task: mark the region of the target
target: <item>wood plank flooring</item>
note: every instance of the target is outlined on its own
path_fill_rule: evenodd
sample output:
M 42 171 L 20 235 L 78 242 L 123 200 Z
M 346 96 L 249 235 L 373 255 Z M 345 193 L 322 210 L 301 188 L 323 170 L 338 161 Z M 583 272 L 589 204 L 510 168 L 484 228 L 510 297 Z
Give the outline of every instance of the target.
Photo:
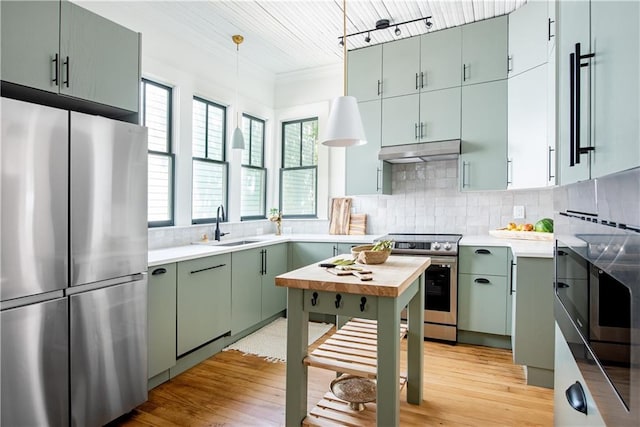
M 553 426 L 553 390 L 525 385 L 522 367 L 512 364 L 511 351 L 461 344 L 453 345 L 430 342 L 424 342 L 424 402 L 419 406 L 406 403 L 406 389 L 401 392 L 401 426 Z M 171 380 L 150 391 L 148 401 L 130 413 L 113 422 L 114 426 L 284 426 L 285 410 L 285 363 L 270 363 L 259 357 L 242 355 L 239 351 L 226 351 L 218 354 Z M 332 371 L 309 367 L 308 400 L 309 411 L 322 399 L 335 375 Z M 406 340 L 402 340 L 401 372 L 406 372 Z M 314 345 L 316 346 L 328 337 L 332 330 Z

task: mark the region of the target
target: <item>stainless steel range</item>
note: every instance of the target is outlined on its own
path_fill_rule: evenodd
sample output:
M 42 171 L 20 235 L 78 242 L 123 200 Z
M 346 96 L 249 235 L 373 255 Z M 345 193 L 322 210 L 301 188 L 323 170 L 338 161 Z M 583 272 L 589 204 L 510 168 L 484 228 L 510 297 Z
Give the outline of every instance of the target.
M 392 254 L 399 255 L 430 256 L 432 265 L 425 271 L 424 333 L 425 339 L 432 339 L 457 342 L 457 283 L 458 243 L 462 236 L 458 234 L 415 234 L 391 233 L 377 240 L 394 240 Z

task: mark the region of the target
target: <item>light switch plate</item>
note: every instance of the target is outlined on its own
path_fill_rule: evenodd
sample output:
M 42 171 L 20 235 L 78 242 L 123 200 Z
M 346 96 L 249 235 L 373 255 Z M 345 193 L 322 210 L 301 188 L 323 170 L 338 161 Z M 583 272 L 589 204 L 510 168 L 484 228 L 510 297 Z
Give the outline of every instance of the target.
M 524 219 L 525 217 L 525 210 L 524 206 L 520 205 L 518 205 L 513 207 L 513 215 L 514 219 Z

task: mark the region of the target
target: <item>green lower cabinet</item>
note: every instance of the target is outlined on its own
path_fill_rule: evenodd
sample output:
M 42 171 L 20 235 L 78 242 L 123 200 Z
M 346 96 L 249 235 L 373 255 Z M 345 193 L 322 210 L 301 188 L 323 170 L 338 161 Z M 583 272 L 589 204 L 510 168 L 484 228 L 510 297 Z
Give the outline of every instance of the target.
M 265 248 L 265 264 L 264 273 L 261 279 L 262 296 L 261 311 L 261 320 L 264 320 L 286 309 L 287 299 L 287 287 L 275 287 L 275 277 L 288 271 L 287 267 L 288 255 L 288 243 L 283 243 Z
M 176 291 L 177 265 L 173 263 L 149 268 L 148 295 L 148 378 L 151 378 L 167 370 L 176 364 Z
M 261 288 L 262 248 L 256 248 L 235 252 L 231 254 L 232 260 L 232 293 L 231 302 L 232 324 L 231 334 L 234 335 L 260 322 L 261 318 Z
M 458 294 L 458 326 L 460 330 L 499 335 L 509 335 L 510 331 L 507 330 L 507 310 L 508 288 L 507 277 L 502 276 L 459 274 Z
M 332 243 L 312 242 L 292 242 L 290 248 L 290 257 L 291 261 L 290 264 L 292 269 L 296 269 L 337 255 L 338 248 L 336 244 Z
M 178 263 L 177 282 L 177 356 L 182 355 L 204 344 L 230 332 L 231 328 L 231 254 L 222 254 Z

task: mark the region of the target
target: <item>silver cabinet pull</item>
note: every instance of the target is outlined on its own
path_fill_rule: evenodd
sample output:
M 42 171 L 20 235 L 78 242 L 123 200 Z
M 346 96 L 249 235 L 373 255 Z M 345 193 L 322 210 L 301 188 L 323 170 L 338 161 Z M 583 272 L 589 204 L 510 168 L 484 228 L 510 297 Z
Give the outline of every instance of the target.
M 555 178 L 555 175 L 553 169 L 554 169 L 552 163 L 552 152 L 555 152 L 555 149 L 550 146 L 548 146 L 548 181 L 550 181 Z
M 513 184 L 513 160 L 511 160 L 507 159 L 507 185 L 512 184 Z
M 462 187 L 465 188 L 469 186 L 469 183 L 467 179 L 467 167 L 470 167 L 470 162 L 463 161 L 462 164 Z

